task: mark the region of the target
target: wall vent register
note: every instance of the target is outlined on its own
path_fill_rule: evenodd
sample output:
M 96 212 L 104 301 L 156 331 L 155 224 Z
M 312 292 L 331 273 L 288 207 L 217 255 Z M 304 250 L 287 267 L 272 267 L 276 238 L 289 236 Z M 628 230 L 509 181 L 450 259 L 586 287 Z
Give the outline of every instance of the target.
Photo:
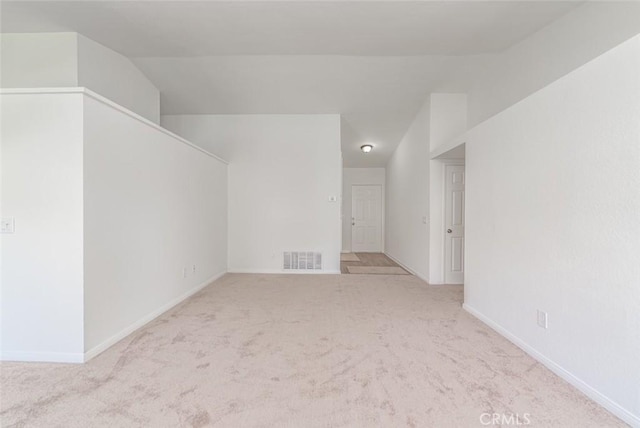
M 283 270 L 322 270 L 322 254 L 319 252 L 283 252 Z

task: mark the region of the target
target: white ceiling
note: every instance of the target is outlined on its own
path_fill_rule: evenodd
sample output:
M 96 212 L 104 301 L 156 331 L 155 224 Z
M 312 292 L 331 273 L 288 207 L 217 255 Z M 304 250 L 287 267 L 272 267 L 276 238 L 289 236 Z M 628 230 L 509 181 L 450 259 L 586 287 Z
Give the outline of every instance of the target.
M 76 31 L 132 58 L 162 92 L 162 110 L 164 114 L 245 113 L 339 113 L 343 115 L 343 151 L 346 166 L 384 166 L 421 104 L 432 91 L 464 91 L 467 78 L 451 82 L 446 78 L 462 68 L 472 74 L 475 56 L 502 51 L 576 7 L 581 2 L 507 1 L 438 1 L 300 2 L 140 1 L 2 2 L 2 32 Z M 357 148 L 366 142 L 374 143 L 375 151 L 365 157 Z
M 573 6 L 571 2 L 509 1 L 478 2 L 448 1 L 301 2 L 297 1 L 260 2 L 162 1 L 92 1 L 68 2 L 47 1 L 43 2 L 3 2 L 3 13 L 9 16 L 3 20 L 3 31 L 48 31 L 75 30 L 128 56 L 173 57 L 224 55 L 456 55 L 496 52 L 502 50 L 565 13 Z
M 221 114 L 342 113 L 343 141 L 343 155 L 346 165 L 352 167 L 384 166 L 431 89 L 438 86 L 448 71 L 465 60 L 460 57 L 365 57 L 343 56 L 222 56 L 198 58 L 139 58 L 134 61 L 142 71 L 162 89 L 163 114 L 183 114 L 216 113 Z M 358 149 L 365 142 L 373 143 L 375 150 L 366 156 Z

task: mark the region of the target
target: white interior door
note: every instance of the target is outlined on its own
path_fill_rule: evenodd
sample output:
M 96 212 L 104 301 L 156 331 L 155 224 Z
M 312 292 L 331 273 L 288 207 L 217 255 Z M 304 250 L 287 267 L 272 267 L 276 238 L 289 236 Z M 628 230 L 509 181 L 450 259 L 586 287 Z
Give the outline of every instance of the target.
M 381 186 L 377 185 L 352 185 L 352 252 L 382 252 L 382 213 Z
M 446 165 L 445 170 L 445 263 L 445 282 L 451 284 L 462 284 L 464 281 L 464 227 L 465 209 L 464 205 L 465 201 L 465 167 L 458 165 Z

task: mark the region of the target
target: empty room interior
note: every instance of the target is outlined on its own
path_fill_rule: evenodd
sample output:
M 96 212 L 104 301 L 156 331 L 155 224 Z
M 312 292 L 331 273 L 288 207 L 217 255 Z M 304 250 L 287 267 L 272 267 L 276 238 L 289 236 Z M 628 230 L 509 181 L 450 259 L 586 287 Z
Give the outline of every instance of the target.
M 187 1 L 1 1 L 0 6 L 0 213 L 0 426 L 5 427 L 584 427 L 640 427 L 640 1 Z

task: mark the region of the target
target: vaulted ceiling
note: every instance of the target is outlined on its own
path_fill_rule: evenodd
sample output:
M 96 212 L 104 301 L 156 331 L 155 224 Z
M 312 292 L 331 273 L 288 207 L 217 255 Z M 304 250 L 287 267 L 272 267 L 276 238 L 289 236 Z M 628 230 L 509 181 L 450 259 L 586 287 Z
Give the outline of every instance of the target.
M 573 1 L 183 1 L 148 1 L 3 2 L 1 8 L 1 32 L 35 32 L 76 31 L 131 58 L 162 92 L 162 114 L 216 114 L 339 113 L 343 118 L 343 152 L 346 166 L 384 166 L 429 92 L 437 91 L 465 91 L 479 58 L 504 51 L 582 3 Z M 374 143 L 376 151 L 364 157 L 357 148 L 366 142 Z

